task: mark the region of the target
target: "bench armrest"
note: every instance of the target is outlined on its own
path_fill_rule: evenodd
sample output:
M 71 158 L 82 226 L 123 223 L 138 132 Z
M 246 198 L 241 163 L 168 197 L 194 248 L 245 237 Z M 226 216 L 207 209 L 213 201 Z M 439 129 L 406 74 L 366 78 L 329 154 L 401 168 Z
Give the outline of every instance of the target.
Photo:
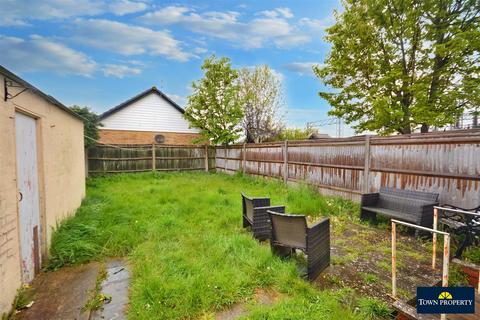
M 361 197 L 361 206 L 371 206 L 376 204 L 379 198 L 379 193 L 369 193 L 365 194 L 362 194 Z
M 328 228 L 329 231 L 329 227 L 330 221 L 329 223 L 329 218 L 325 218 L 316 222 L 312 225 L 307 227 L 307 236 L 313 235 L 314 234 L 324 229 Z
M 286 206 L 282 205 L 278 206 L 270 206 L 258 207 L 254 208 L 254 212 L 256 210 L 263 210 L 267 211 L 268 210 L 280 213 L 285 213 L 286 209 Z
M 425 213 L 430 213 L 430 211 L 433 215 L 434 206 L 438 206 L 438 203 L 428 203 L 421 205 L 422 211 L 422 213 L 427 212 Z
M 254 208 L 255 207 L 263 207 L 270 206 L 270 198 L 264 197 L 266 198 L 253 198 L 252 200 Z
M 259 241 L 270 239 L 271 235 L 271 224 L 269 215 L 268 210 L 281 213 L 285 213 L 285 206 L 265 206 L 263 207 L 258 207 L 254 208 L 253 215 L 253 219 L 252 230 L 254 235 L 256 239 L 261 240 Z

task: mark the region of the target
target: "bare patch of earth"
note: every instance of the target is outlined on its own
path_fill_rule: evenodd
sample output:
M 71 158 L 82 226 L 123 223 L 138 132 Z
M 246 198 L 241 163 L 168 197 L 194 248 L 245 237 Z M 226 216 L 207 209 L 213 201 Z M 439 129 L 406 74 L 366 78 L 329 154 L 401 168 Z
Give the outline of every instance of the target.
M 378 298 L 388 302 L 393 302 L 391 295 L 391 231 L 384 227 L 349 221 L 341 221 L 334 218 L 332 222 L 331 266 L 316 279 L 315 284 L 321 289 L 331 288 L 336 289 L 348 287 L 363 295 Z M 424 239 L 416 237 L 408 230 L 397 231 L 397 292 L 399 297 L 407 301 L 415 296 L 417 286 L 429 286 L 441 280 L 441 270 L 431 268 L 431 244 Z M 437 260 L 437 266 L 441 266 L 441 260 Z
M 24 309 L 15 314 L 14 319 L 29 320 L 63 320 L 67 319 L 78 320 L 85 320 L 89 319 L 89 310 L 83 311 L 82 310 L 90 296 L 89 295 L 91 291 L 95 286 L 100 267 L 99 263 L 95 262 L 75 267 L 65 267 L 59 270 L 51 272 L 42 272 L 35 278 L 31 285 L 33 293 L 32 297 L 33 303 L 30 308 Z

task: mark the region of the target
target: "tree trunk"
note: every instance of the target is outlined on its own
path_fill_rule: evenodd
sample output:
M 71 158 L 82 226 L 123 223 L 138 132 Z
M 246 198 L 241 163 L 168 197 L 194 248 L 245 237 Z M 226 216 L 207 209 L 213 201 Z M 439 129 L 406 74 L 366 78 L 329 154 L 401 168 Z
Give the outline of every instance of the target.
M 429 132 L 429 128 L 428 124 L 423 123 L 421 127 L 421 133 L 427 133 Z

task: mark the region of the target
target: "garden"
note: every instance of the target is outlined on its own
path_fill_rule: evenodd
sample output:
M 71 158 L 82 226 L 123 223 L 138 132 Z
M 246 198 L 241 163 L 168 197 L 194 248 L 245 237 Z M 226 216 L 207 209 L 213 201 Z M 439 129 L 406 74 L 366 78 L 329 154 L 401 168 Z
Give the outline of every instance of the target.
M 89 179 L 87 185 L 87 197 L 75 216 L 62 222 L 53 235 L 48 268 L 53 269 L 116 257 L 126 257 L 132 276 L 129 295 L 128 319 L 221 319 L 227 313 L 233 318 L 265 319 L 379 319 L 391 317 L 391 252 L 390 233 L 386 220 L 375 225 L 360 221 L 358 205 L 344 199 L 320 196 L 315 190 L 303 185 L 286 187 L 282 182 L 239 175 L 192 173 L 159 173 L 125 174 Z M 281 258 L 272 254 L 268 242 L 257 242 L 248 230 L 242 227 L 241 191 L 249 195 L 270 197 L 273 204 L 285 204 L 288 212 L 305 214 L 311 222 L 325 216 L 331 220 L 331 266 L 311 283 L 302 278 L 303 255 L 298 254 L 290 258 Z M 415 237 L 407 229 L 402 229 L 397 239 L 398 295 L 407 300 L 415 295 L 416 286 L 432 284 L 440 279 L 440 271 L 431 271 L 431 241 Z M 465 278 L 452 267 L 450 283 L 465 284 Z

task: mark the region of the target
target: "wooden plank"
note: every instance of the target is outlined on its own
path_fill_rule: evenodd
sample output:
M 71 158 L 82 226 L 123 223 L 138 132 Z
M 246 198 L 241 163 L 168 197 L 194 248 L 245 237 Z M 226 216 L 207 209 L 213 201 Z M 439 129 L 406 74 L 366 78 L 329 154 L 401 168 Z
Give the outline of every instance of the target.
M 204 155 L 205 161 L 204 166 L 205 164 L 205 171 L 208 172 L 209 170 L 209 163 L 208 150 L 208 146 L 209 145 L 205 144 Z
M 321 167 L 335 168 L 342 169 L 360 170 L 364 170 L 364 166 L 341 165 L 336 164 L 320 163 L 301 162 L 295 161 L 289 161 L 288 164 L 300 165 L 304 166 Z
M 458 179 L 473 180 L 480 181 L 480 175 L 467 175 L 451 173 L 445 174 L 447 173 L 431 172 L 416 170 L 405 169 L 381 168 L 370 168 L 370 171 L 389 173 L 394 173 L 412 175 L 427 176 L 434 177 L 447 178 Z
M 155 148 L 155 144 L 152 144 L 152 170 L 155 171 L 156 163 Z
M 364 170 L 363 187 L 363 191 L 364 193 L 368 193 L 370 189 L 369 183 L 370 177 L 369 178 L 370 168 L 370 162 L 371 158 L 370 149 L 370 136 L 365 136 L 365 137 L 364 162 Z

